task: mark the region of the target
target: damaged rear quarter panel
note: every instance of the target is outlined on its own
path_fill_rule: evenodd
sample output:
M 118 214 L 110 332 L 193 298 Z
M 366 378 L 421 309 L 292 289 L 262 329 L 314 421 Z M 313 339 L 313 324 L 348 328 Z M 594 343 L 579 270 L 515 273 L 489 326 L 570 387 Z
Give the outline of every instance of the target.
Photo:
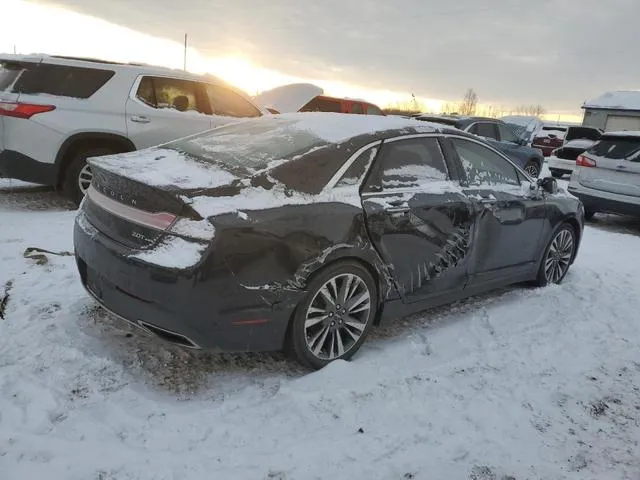
M 231 213 L 215 217 L 216 236 L 213 253 L 223 251 L 224 259 L 240 284 L 248 289 L 259 290 L 264 299 L 272 303 L 284 301 L 288 298 L 296 298 L 303 292 L 310 277 L 325 266 L 341 258 L 356 258 L 368 265 L 378 276 L 382 293 L 391 288 L 389 272 L 370 242 L 366 231 L 362 209 L 354 205 L 336 202 L 302 205 L 292 205 L 266 210 L 248 212 L 242 215 Z

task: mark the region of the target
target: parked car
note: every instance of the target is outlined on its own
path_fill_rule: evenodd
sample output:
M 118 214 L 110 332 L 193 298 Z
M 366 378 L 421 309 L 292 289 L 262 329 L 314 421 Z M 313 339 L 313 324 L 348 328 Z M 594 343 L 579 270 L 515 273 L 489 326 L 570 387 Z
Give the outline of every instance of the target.
M 413 118 L 420 120 L 448 125 L 484 138 L 490 144 L 505 154 L 521 168 L 534 178 L 539 176 L 544 162 L 544 158 L 540 150 L 532 148 L 526 146 L 526 140 L 518 137 L 508 125 L 501 121 L 492 118 L 461 116 L 427 115 L 420 115 Z
M 537 116 L 523 115 L 510 115 L 501 117 L 499 119 L 509 125 L 517 136 L 525 141 L 527 146 L 531 146 L 536 133 L 541 129 L 543 124 Z
M 640 132 L 628 132 L 606 132 L 596 144 L 577 157 L 575 168 L 568 188 L 570 192 L 581 200 L 585 206 L 586 218 L 591 218 L 595 213 L 600 212 L 631 215 L 640 217 Z
M 532 142 L 532 147 L 540 149 L 545 157 L 551 156 L 552 151 L 562 146 L 565 136 L 567 132 L 568 126 L 564 125 L 550 124 L 543 124 L 541 128 L 536 132 Z
M 306 83 L 295 83 L 280 86 L 257 95 L 253 99 L 255 103 L 269 109 L 270 113 L 318 112 L 327 112 L 351 114 L 386 115 L 378 106 L 364 100 L 334 97 L 325 95 L 323 89 L 315 85 Z
M 562 281 L 576 255 L 583 229 L 583 211 L 578 199 L 558 192 L 552 177 L 535 182 L 509 158 L 476 137 L 456 129 L 395 117 L 374 117 L 317 113 L 298 113 L 252 119 L 139 152 L 91 159 L 94 177 L 75 223 L 74 242 L 79 275 L 88 292 L 111 312 L 164 339 L 187 347 L 231 351 L 287 350 L 305 364 L 317 369 L 336 359 L 347 359 L 356 352 L 373 325 L 402 315 L 514 283 L 532 280 L 540 285 Z
M 85 160 L 89 157 L 136 150 L 159 144 L 235 121 L 239 118 L 260 116 L 263 112 L 237 90 L 218 79 L 190 74 L 186 72 L 144 65 L 122 64 L 97 60 L 55 56 L 30 56 L 4 55 L 0 58 L 0 176 L 60 187 L 68 197 L 78 203 L 91 182 L 91 172 Z
M 575 168 L 576 164 L 576 160 L 579 155 L 594 145 L 600 138 L 603 132 L 602 130 L 593 127 L 575 126 L 570 126 L 568 129 L 562 146 L 552 152 L 548 159 L 548 165 L 551 173 L 555 178 L 560 178 L 565 174 L 571 174 Z

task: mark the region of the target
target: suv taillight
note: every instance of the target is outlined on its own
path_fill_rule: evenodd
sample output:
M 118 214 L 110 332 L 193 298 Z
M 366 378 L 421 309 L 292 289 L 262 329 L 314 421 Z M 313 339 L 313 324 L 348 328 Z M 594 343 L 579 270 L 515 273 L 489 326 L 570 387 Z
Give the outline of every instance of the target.
M 596 162 L 593 160 L 583 155 L 579 155 L 576 159 L 576 164 L 577 166 L 588 167 L 596 167 Z
M 27 119 L 31 118 L 34 115 L 51 111 L 57 108 L 53 105 L 46 105 L 11 102 L 0 102 L 0 116 L 6 116 Z

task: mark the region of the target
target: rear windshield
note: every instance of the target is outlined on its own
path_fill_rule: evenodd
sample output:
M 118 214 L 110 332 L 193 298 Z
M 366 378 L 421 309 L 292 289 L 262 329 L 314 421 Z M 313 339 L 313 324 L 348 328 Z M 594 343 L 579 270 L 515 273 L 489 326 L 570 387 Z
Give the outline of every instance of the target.
M 623 159 L 640 150 L 640 137 L 606 137 L 589 149 L 588 153 L 598 156 L 613 159 Z
M 182 139 L 167 144 L 162 147 L 184 152 L 189 155 L 220 166 L 240 176 L 249 176 L 257 172 L 273 166 L 276 161 L 290 159 L 298 154 L 307 152 L 315 147 L 325 146 L 329 143 L 317 137 L 312 132 L 296 128 L 296 122 L 285 119 L 271 117 L 268 122 L 261 119 L 243 121 L 211 130 L 200 134 Z
M 596 141 L 600 139 L 602 135 L 597 129 L 585 127 L 570 127 L 567 132 L 565 139 L 567 141 L 578 139 L 586 139 Z
M 114 75 L 114 71 L 98 69 L 48 64 L 5 62 L 0 70 L 0 91 L 23 94 L 43 94 L 84 99 L 91 97 L 99 89 Z

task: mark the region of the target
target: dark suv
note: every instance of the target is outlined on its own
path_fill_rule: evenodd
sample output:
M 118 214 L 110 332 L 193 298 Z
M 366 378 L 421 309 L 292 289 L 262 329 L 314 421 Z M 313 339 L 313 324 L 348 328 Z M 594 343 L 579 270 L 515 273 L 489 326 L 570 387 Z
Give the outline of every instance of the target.
M 539 177 L 544 161 L 544 156 L 540 150 L 526 146 L 526 141 L 517 136 L 509 125 L 499 120 L 491 118 L 463 116 L 425 115 L 418 115 L 413 118 L 420 120 L 448 125 L 484 138 L 489 144 L 502 152 L 534 178 Z

